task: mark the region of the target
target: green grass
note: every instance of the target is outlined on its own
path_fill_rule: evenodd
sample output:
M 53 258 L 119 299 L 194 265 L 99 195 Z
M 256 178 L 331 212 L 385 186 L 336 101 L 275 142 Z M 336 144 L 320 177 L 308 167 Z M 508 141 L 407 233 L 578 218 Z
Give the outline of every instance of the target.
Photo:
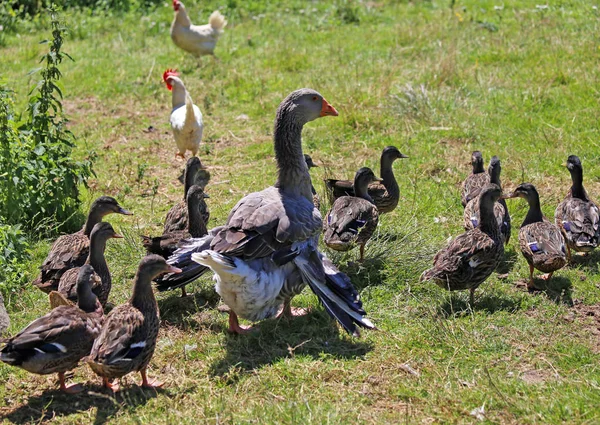
M 182 196 L 177 177 L 182 169 L 169 128 L 170 94 L 160 80 L 164 68 L 177 66 L 195 102 L 203 111 L 206 124 L 202 162 L 211 168 L 210 200 L 211 226 L 223 223 L 236 200 L 275 181 L 275 167 L 271 139 L 274 111 L 281 100 L 294 89 L 307 86 L 319 90 L 341 115 L 312 122 L 304 129 L 304 147 L 321 166 L 312 172 L 318 191 L 324 176 L 351 177 L 361 165 L 377 168 L 380 150 L 391 143 L 411 157 L 394 165 L 403 195 L 397 210 L 381 218 L 378 232 L 368 247 L 366 263 L 356 266 L 357 252 L 332 256 L 360 291 L 367 312 L 379 328 L 356 340 L 340 332 L 307 289 L 293 304 L 310 308 L 310 315 L 290 322 L 273 320 L 260 323 L 258 334 L 241 337 L 229 337 L 209 276 L 192 285 L 194 296 L 180 301 L 175 293 L 158 294 L 163 323 L 150 374 L 168 382 L 158 394 L 129 384 L 115 399 L 103 392 L 87 367 L 76 368 L 74 381 L 89 383 L 89 392 L 73 398 L 57 393 L 54 376 L 42 377 L 0 365 L 0 414 L 7 422 L 106 423 L 317 423 L 478 423 L 470 411 L 484 405 L 485 423 L 599 423 L 600 415 L 598 328 L 600 293 L 599 253 L 558 272 L 545 293 L 530 295 L 522 288 L 529 269 L 520 253 L 515 230 L 506 255 L 507 280 L 494 275 L 478 289 L 474 309 L 467 307 L 468 293 L 451 294 L 431 284 L 418 284 L 418 277 L 447 238 L 463 231 L 459 186 L 469 170 L 470 151 L 481 149 L 487 162 L 495 153 L 502 161 L 505 188 L 527 180 L 539 187 L 544 211 L 550 218 L 571 184 L 563 164 L 569 154 L 578 154 L 584 163 L 586 189 L 600 199 L 599 127 L 600 51 L 598 10 L 585 0 L 561 1 L 544 10 L 527 1 L 460 1 L 450 10 L 449 1 L 412 2 L 292 1 L 280 6 L 265 2 L 185 2 L 194 22 L 200 23 L 219 5 L 230 22 L 217 48 L 218 61 L 205 57 L 199 62 L 176 49 L 168 35 L 173 10 L 166 3 L 142 16 L 133 12 L 106 16 L 83 11 L 65 15 L 71 34 L 64 47 L 76 60 L 62 65 L 66 112 L 79 139 L 77 156 L 97 152 L 96 176 L 85 195 L 85 208 L 100 194 L 111 194 L 136 215 L 109 219 L 127 239 L 108 243 L 107 257 L 113 276 L 112 300 L 116 305 L 127 299 L 136 265 L 143 254 L 138 234 L 158 234 L 166 211 Z M 25 25 L 20 36 L 8 35 L 0 55 L 1 74 L 23 100 L 36 79 L 26 76 L 46 47 L 37 43 L 48 36 L 43 20 Z M 48 310 L 45 296 L 29 286 L 10 300 L 11 334 Z M 30 272 L 32 278 L 50 246 L 50 240 L 36 243 Z M 526 205 L 515 199 L 509 205 L 516 228 L 525 216 Z M 128 376 L 125 383 L 139 382 L 139 376 Z

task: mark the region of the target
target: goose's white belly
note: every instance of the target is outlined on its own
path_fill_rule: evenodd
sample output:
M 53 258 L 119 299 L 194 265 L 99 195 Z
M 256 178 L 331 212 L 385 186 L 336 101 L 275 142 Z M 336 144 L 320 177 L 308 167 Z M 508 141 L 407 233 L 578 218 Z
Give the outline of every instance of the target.
M 236 268 L 226 273 L 216 273 L 214 277 L 216 290 L 226 303 L 238 316 L 251 321 L 257 321 L 274 316 L 280 310 L 285 299 L 282 293 L 284 286 L 292 287 L 301 283 L 301 277 L 293 261 L 283 266 L 277 266 L 268 258 L 246 262 L 235 258 Z

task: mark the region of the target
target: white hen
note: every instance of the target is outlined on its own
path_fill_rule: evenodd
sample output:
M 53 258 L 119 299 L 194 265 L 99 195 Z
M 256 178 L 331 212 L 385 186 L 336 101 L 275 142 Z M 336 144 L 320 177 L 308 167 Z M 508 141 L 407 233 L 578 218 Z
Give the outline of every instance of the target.
M 170 33 L 172 39 L 175 45 L 183 50 L 188 52 L 197 57 L 204 55 L 213 55 L 218 39 L 227 23 L 224 16 L 219 11 L 215 11 L 210 15 L 208 24 L 202 25 L 193 25 L 187 13 L 184 5 L 178 0 L 173 0 L 173 7 L 175 11 L 175 16 L 171 26 Z
M 196 156 L 202 138 L 203 128 L 203 123 L 202 114 L 199 108 L 194 104 L 179 75 L 175 70 L 168 69 L 163 74 L 163 79 L 168 89 L 172 91 L 172 110 L 170 118 L 170 122 L 178 151 L 176 155 L 184 158 L 187 150 L 191 151 L 193 156 Z

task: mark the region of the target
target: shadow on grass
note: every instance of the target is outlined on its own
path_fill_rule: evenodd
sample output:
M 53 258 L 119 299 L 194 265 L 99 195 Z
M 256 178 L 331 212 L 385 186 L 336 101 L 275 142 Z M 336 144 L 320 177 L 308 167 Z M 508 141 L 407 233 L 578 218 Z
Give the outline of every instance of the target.
M 577 254 L 573 250 L 570 265 L 572 268 L 573 266 L 583 268 L 586 272 L 593 273 L 597 273 L 600 271 L 599 267 L 600 261 L 600 251 L 598 249 L 586 255 Z
M 225 357 L 215 362 L 210 368 L 210 374 L 215 377 L 220 377 L 230 384 L 237 382 L 243 372 L 249 372 L 274 363 L 284 359 L 296 356 L 307 356 L 315 360 L 330 357 L 338 359 L 349 359 L 360 358 L 373 349 L 372 344 L 350 337 L 340 335 L 342 331 L 324 310 L 309 311 L 306 315 L 289 319 L 269 319 L 258 323 L 256 332 L 244 335 L 227 335 L 225 343 L 227 353 Z
M 196 330 L 199 326 L 197 322 L 193 320 L 192 316 L 198 312 L 209 309 L 214 309 L 219 304 L 220 298 L 216 292 L 211 289 L 207 289 L 189 295 L 185 297 L 180 297 L 180 290 L 176 290 L 168 292 L 169 296 L 158 300 L 158 304 L 162 321 L 185 330 Z
M 366 257 L 362 263 L 352 261 L 338 266 L 339 270 L 349 276 L 354 287 L 359 291 L 368 286 L 375 286 L 383 283 L 384 277 L 382 273 L 386 263 L 386 257 L 382 254 L 375 255 L 377 256 Z
M 469 306 L 468 297 L 460 297 L 452 291 L 448 300 L 447 300 L 437 308 L 437 315 L 444 318 L 460 316 L 467 314 L 472 311 L 484 311 L 492 314 L 499 311 L 515 312 L 521 308 L 519 301 L 502 295 L 494 294 L 487 294 L 475 293 L 475 301 L 473 306 Z
M 496 273 L 500 275 L 509 274 L 518 260 L 519 253 L 517 253 L 514 249 L 510 248 L 511 249 L 506 249 L 502 258 L 496 269 Z
M 574 305 L 572 297 L 572 284 L 569 278 L 558 276 L 554 276 L 548 281 L 534 277 L 535 288 L 539 290 L 538 292 L 544 293 L 549 299 L 558 304 L 563 304 L 570 307 Z
M 168 391 L 161 389 L 143 389 L 138 386 L 125 387 L 115 395 L 110 394 L 107 390 L 99 386 L 86 386 L 84 392 L 76 395 L 66 394 L 57 389 L 49 390 L 40 395 L 29 398 L 26 403 L 8 414 L 0 416 L 2 420 L 17 424 L 39 423 L 48 421 L 97 408 L 96 416 L 92 424 L 97 425 L 104 424 L 112 418 L 123 408 L 130 409 L 144 405 L 151 399 L 163 394 L 169 395 Z

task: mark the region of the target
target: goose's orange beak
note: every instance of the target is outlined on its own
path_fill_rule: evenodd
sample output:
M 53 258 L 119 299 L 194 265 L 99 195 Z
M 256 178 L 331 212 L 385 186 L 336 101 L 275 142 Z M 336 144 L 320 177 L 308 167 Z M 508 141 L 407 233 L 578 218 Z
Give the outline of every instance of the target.
M 321 117 L 328 116 L 337 116 L 339 115 L 336 109 L 323 98 L 322 103 L 322 108 L 320 114 Z

